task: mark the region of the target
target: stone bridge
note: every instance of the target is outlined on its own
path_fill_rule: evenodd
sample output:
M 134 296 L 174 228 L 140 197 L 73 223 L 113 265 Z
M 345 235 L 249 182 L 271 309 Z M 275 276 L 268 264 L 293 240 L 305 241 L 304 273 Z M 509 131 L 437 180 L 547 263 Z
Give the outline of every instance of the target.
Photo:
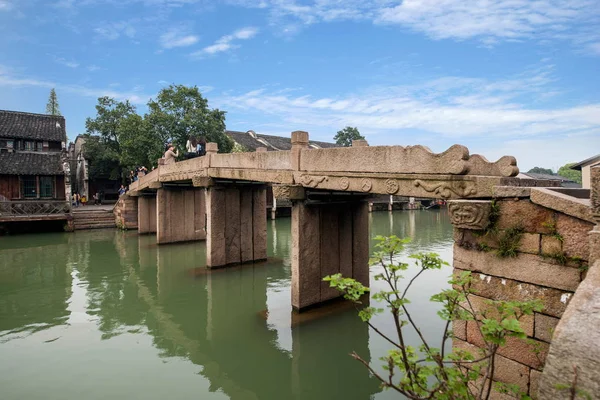
M 600 399 L 600 385 L 595 377 L 600 369 L 600 338 L 596 329 L 600 323 L 600 166 L 592 168 L 592 191 L 545 187 L 551 182 L 514 178 L 518 173 L 515 158 L 506 156 L 493 163 L 478 155 L 470 155 L 467 148 L 456 144 L 438 155 L 421 146 L 368 146 L 365 141 L 355 141 L 350 148 L 310 149 L 306 132 L 292 132 L 291 151 L 219 154 L 215 143 L 208 143 L 206 156 L 159 167 L 130 186 L 129 195 L 122 197 L 116 210 L 117 223 L 125 227 L 137 227 L 140 233 L 155 233 L 159 244 L 196 240 L 207 240 L 207 267 L 214 268 L 266 259 L 266 185 L 272 185 L 275 198 L 292 200 L 292 306 L 299 311 L 335 298 L 339 294 L 322 281 L 322 277 L 339 272 L 368 286 L 369 232 L 367 199 L 376 194 L 447 199 L 455 234 L 454 271 L 468 270 L 477 276 L 472 302 L 480 312 L 486 308 L 486 300 L 543 300 L 544 311 L 522 321 L 528 341 L 511 341 L 496 357 L 498 372 L 494 380 L 515 384 L 532 397 L 547 398 L 568 398 L 569 393 L 556 389 L 554 383 L 570 384 L 574 379 L 574 365 L 578 368 L 578 386 Z M 456 321 L 453 326 L 454 336 L 453 346 L 474 350 L 483 345 L 475 323 Z
M 292 200 L 292 234 L 293 306 L 298 310 L 335 298 L 339 294 L 320 279 L 325 275 L 341 272 L 368 285 L 369 232 L 367 199 L 374 194 L 381 194 L 450 199 L 477 199 L 494 197 L 494 187 L 531 185 L 537 182 L 513 178 L 519 173 L 514 157 L 504 157 L 493 163 L 478 155 L 471 155 L 465 146 L 455 145 L 437 155 L 422 146 L 368 146 L 366 141 L 355 141 L 351 148 L 309 149 L 308 132 L 292 131 L 292 150 L 268 152 L 264 149 L 251 153 L 218 154 L 216 144 L 208 143 L 206 156 L 159 167 L 129 186 L 129 195 L 137 198 L 137 225 L 140 233 L 156 233 L 158 244 L 207 239 L 207 266 L 211 268 L 266 259 L 266 185 L 272 185 L 274 197 Z

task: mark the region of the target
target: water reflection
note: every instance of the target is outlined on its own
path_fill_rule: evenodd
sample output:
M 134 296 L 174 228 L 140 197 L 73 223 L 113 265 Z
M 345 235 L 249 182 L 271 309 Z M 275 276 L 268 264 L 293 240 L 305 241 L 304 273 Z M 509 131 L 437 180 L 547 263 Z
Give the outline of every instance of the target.
M 388 346 L 371 334 L 352 309 L 298 324 L 293 323 L 290 302 L 290 219 L 281 219 L 269 225 L 269 262 L 206 273 L 203 269 L 207 250 L 202 242 L 157 247 L 153 235 L 138 236 L 135 232 L 103 231 L 10 237 L 0 243 L 0 351 L 4 361 L 0 367 L 0 381 L 7 398 L 97 398 L 115 397 L 175 398 L 288 399 L 373 398 L 380 390 L 377 383 L 360 364 L 347 355 L 354 350 L 366 359 L 382 356 Z M 413 248 L 421 246 L 440 251 L 449 248 L 450 226 L 443 212 L 373 213 L 371 235 L 395 233 L 399 236 L 413 235 Z M 445 279 L 429 281 L 438 289 Z M 28 384 L 33 375 L 41 382 Z

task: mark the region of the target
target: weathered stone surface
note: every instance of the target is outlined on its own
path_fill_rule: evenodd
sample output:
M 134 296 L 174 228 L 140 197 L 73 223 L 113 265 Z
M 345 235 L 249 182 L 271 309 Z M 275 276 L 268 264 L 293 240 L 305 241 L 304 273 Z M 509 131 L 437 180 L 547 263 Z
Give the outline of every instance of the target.
M 571 196 L 548 189 L 542 188 L 532 188 L 530 198 L 533 203 L 538 204 L 549 209 L 561 212 L 561 213 L 593 223 L 593 219 L 589 200 L 576 198 Z
M 252 190 L 242 189 L 240 192 L 240 258 L 242 263 L 254 260 L 253 259 L 253 194 Z
M 273 185 L 272 188 L 273 192 L 273 196 L 277 199 L 294 200 L 303 200 L 305 197 L 305 191 L 304 187 L 295 185 Z
M 589 245 L 590 249 L 589 262 L 591 264 L 596 261 L 600 259 L 600 225 L 596 225 L 593 230 L 589 232 Z
M 225 236 L 226 258 L 226 263 L 229 264 L 240 263 L 241 259 L 240 255 L 241 251 L 240 224 L 240 191 L 237 187 L 230 188 L 228 187 L 225 191 L 225 202 L 224 206 L 225 212 Z
M 506 339 L 506 344 L 498 349 L 499 354 L 509 359 L 539 370 L 543 368 L 549 345 L 547 343 L 533 339 L 526 340 L 510 337 Z M 467 321 L 467 336 L 468 342 L 479 347 L 484 347 L 485 343 L 477 326 L 475 321 Z
M 225 168 L 248 169 L 271 170 L 287 170 L 291 169 L 290 151 L 272 151 L 270 152 L 254 152 L 240 153 L 218 154 L 211 157 L 210 162 L 210 168 Z
M 291 171 L 279 170 L 268 170 L 246 169 L 216 168 L 209 168 L 206 174 L 215 179 L 241 180 L 259 182 L 268 182 L 278 184 L 294 184 L 294 178 Z
M 482 230 L 488 227 L 490 222 L 489 218 L 491 210 L 491 201 L 477 200 L 453 200 L 448 202 L 448 208 L 450 215 L 451 222 L 455 227 L 459 228 L 477 230 Z
M 503 186 L 495 186 L 493 189 L 493 197 L 498 198 L 530 198 L 531 188 L 529 187 L 504 186 Z
M 519 251 L 525 253 L 535 254 L 539 254 L 540 250 L 540 245 L 541 239 L 540 234 L 525 233 L 522 234 L 520 243 L 519 247 Z
M 465 174 L 468 169 L 467 161 L 469 156 L 467 147 L 455 145 L 444 152 L 439 154 L 432 153 L 428 148 L 421 146 L 382 146 L 315 149 L 304 151 L 301 158 L 300 171 L 345 172 L 373 172 L 441 174 Z
M 334 274 L 340 272 L 340 265 L 339 254 L 340 250 L 339 243 L 339 207 L 336 205 L 324 205 L 320 207 L 320 255 L 321 275 L 322 277 Z M 340 292 L 335 289 L 330 287 L 329 282 L 321 281 L 321 301 L 325 301 L 333 298 L 340 297 Z
M 562 383 L 569 384 L 573 379 L 574 374 L 573 366 L 577 366 L 578 374 L 578 389 L 584 390 L 597 398 L 600 394 L 600 381 L 597 376 L 600 369 L 600 332 L 598 328 L 600 324 L 600 262 L 596 261 L 590 268 L 585 279 L 579 287 L 560 321 L 556 327 L 542 377 L 539 384 L 539 399 L 557 399 L 568 398 L 564 391 L 556 390 L 555 383 Z
M 456 339 L 459 339 L 465 341 L 467 340 L 467 336 L 466 327 L 467 329 L 466 321 L 465 321 L 456 320 L 452 322 L 452 330 Z
M 498 319 L 499 315 L 494 306 L 489 304 L 490 299 L 489 299 L 472 294 L 470 294 L 468 298 L 468 302 L 466 301 L 462 303 L 463 307 L 470 309 L 471 306 L 477 314 L 479 320 L 486 318 Z M 534 315 L 523 315 L 519 321 L 522 328 L 528 337 L 534 337 Z
M 571 291 L 575 291 L 580 281 L 580 275 L 578 270 L 574 268 L 549 263 L 544 261 L 538 256 L 527 254 L 521 254 L 515 258 L 500 258 L 490 253 L 474 251 L 470 251 L 455 245 L 454 248 L 454 267 L 456 268 L 478 272 L 489 275 L 517 280 L 522 282 L 531 283 L 548 287 Z
M 541 250 L 542 254 L 558 254 L 562 252 L 562 242 L 558 238 L 551 236 L 545 235 L 541 235 Z
M 352 250 L 353 260 L 353 278 L 365 286 L 369 287 L 369 217 L 368 204 L 365 202 L 358 202 L 353 205 L 353 246 Z
M 138 197 L 138 233 L 142 234 L 149 233 L 154 233 L 157 231 L 156 220 L 157 215 L 156 206 L 156 197 L 144 196 Z
M 195 217 L 194 220 L 195 240 L 206 240 L 206 212 L 205 189 L 193 189 L 194 195 L 194 213 Z
M 496 355 L 494 360 L 495 368 L 494 377 L 494 381 L 499 382 L 514 384 L 518 385 L 523 392 L 527 393 L 529 383 L 530 369 L 529 367 L 507 358 L 500 355 Z M 481 352 L 480 348 L 466 341 L 454 339 L 453 342 L 453 348 L 469 352 L 476 358 L 480 358 Z M 476 364 L 484 366 L 487 365 L 486 360 Z M 481 373 L 485 374 L 485 368 L 482 368 Z
M 206 176 L 203 176 L 197 175 L 192 177 L 192 185 L 195 187 L 200 187 L 205 188 L 214 185 L 214 179 Z
M 254 260 L 263 260 L 267 259 L 267 229 L 266 206 L 267 202 L 266 195 L 266 188 L 263 186 L 253 188 L 253 254 Z
M 352 147 L 365 147 L 369 146 L 369 145 L 367 141 L 363 139 L 358 139 L 360 140 L 352 140 Z
M 538 313 L 535 313 L 535 332 L 534 337 L 544 341 L 550 343 L 556 326 L 559 322 L 559 318 L 557 318 Z
M 321 277 L 320 272 L 320 231 L 319 227 L 320 211 L 318 207 L 310 207 L 300 202 L 293 204 L 292 211 L 292 283 L 291 287 L 292 295 L 292 305 L 294 309 L 299 310 L 320 302 Z
M 572 292 L 543 287 L 531 284 L 524 283 L 510 279 L 500 278 L 494 276 L 475 273 L 472 287 L 476 294 L 480 296 L 495 300 L 512 301 L 531 301 L 537 299 L 541 301 L 544 307 L 542 312 L 555 317 L 560 317 L 566 308 L 569 301 L 573 294 Z M 463 271 L 459 269 L 455 269 L 454 273 L 458 274 Z
M 490 162 L 484 157 L 477 154 L 469 156 L 468 165 L 468 174 L 473 175 L 487 175 L 511 177 L 518 175 L 519 171 L 515 158 L 511 156 L 504 156 L 495 162 Z
M 207 223 L 207 254 L 206 258 L 208 267 L 212 268 L 226 265 L 226 251 L 225 232 L 226 218 L 224 206 L 225 202 L 225 192 L 222 188 L 216 187 L 207 188 L 206 197 Z
M 514 201 L 505 199 L 497 202 L 500 208 L 500 215 L 496 225 L 500 229 L 508 229 L 520 226 L 527 232 L 532 233 L 551 233 L 548 223 L 553 221 L 553 211 L 532 203 L 528 200 L 520 200 Z
M 599 165 L 590 168 L 590 191 L 591 189 L 590 197 L 590 201 L 592 209 L 592 213 L 594 217 L 597 224 L 600 224 L 600 166 Z
M 533 400 L 542 399 L 538 397 L 539 384 L 539 381 L 543 373 L 539 371 L 531 368 L 530 373 L 530 378 L 529 395 Z
M 593 228 L 593 224 L 564 214 L 558 214 L 556 221 L 556 229 L 563 239 L 563 249 L 568 256 L 575 257 L 579 257 L 587 261 L 589 257 L 589 233 Z
M 218 151 L 218 144 L 213 142 L 208 142 L 206 145 L 206 153 L 209 154 L 215 153 L 215 155 Z

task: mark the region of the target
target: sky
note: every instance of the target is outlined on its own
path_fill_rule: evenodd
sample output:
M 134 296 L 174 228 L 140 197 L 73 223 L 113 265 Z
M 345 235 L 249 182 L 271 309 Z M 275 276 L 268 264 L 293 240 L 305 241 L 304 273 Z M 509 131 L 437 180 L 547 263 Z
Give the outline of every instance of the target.
M 569 162 L 577 162 L 600 153 L 600 0 L 297 0 L 0 0 L 0 109 L 44 113 L 50 89 L 55 88 L 70 140 L 85 132 L 85 118 L 94 116 L 98 96 L 108 96 L 133 103 L 141 115 L 147 112 L 146 102 L 169 84 L 197 85 L 212 107 L 227 111 L 227 129 L 285 136 L 296 130 L 308 131 L 312 140 L 330 141 L 344 126 L 356 126 L 372 145 L 424 145 L 439 153 L 458 143 L 494 162 L 503 155 L 514 155 L 522 172 L 536 166 L 555 169 Z

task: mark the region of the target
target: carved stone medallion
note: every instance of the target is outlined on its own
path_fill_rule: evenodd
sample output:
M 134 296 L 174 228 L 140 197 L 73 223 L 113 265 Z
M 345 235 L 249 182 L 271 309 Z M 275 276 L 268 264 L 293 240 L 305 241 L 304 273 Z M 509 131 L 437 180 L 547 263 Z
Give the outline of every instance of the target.
M 480 230 L 487 228 L 489 224 L 489 218 L 491 210 L 491 201 L 475 200 L 452 200 L 448 202 L 448 208 L 450 215 L 451 223 L 457 228 Z
M 361 182 L 361 190 L 364 192 L 369 192 L 372 188 L 372 184 L 371 180 L 364 178 Z
M 392 179 L 389 179 L 385 181 L 385 188 L 387 193 L 392 195 L 396 193 L 399 189 L 399 185 L 397 181 Z
M 349 187 L 350 183 L 348 178 L 346 177 L 342 177 L 339 181 L 339 188 L 342 190 L 347 190 Z

